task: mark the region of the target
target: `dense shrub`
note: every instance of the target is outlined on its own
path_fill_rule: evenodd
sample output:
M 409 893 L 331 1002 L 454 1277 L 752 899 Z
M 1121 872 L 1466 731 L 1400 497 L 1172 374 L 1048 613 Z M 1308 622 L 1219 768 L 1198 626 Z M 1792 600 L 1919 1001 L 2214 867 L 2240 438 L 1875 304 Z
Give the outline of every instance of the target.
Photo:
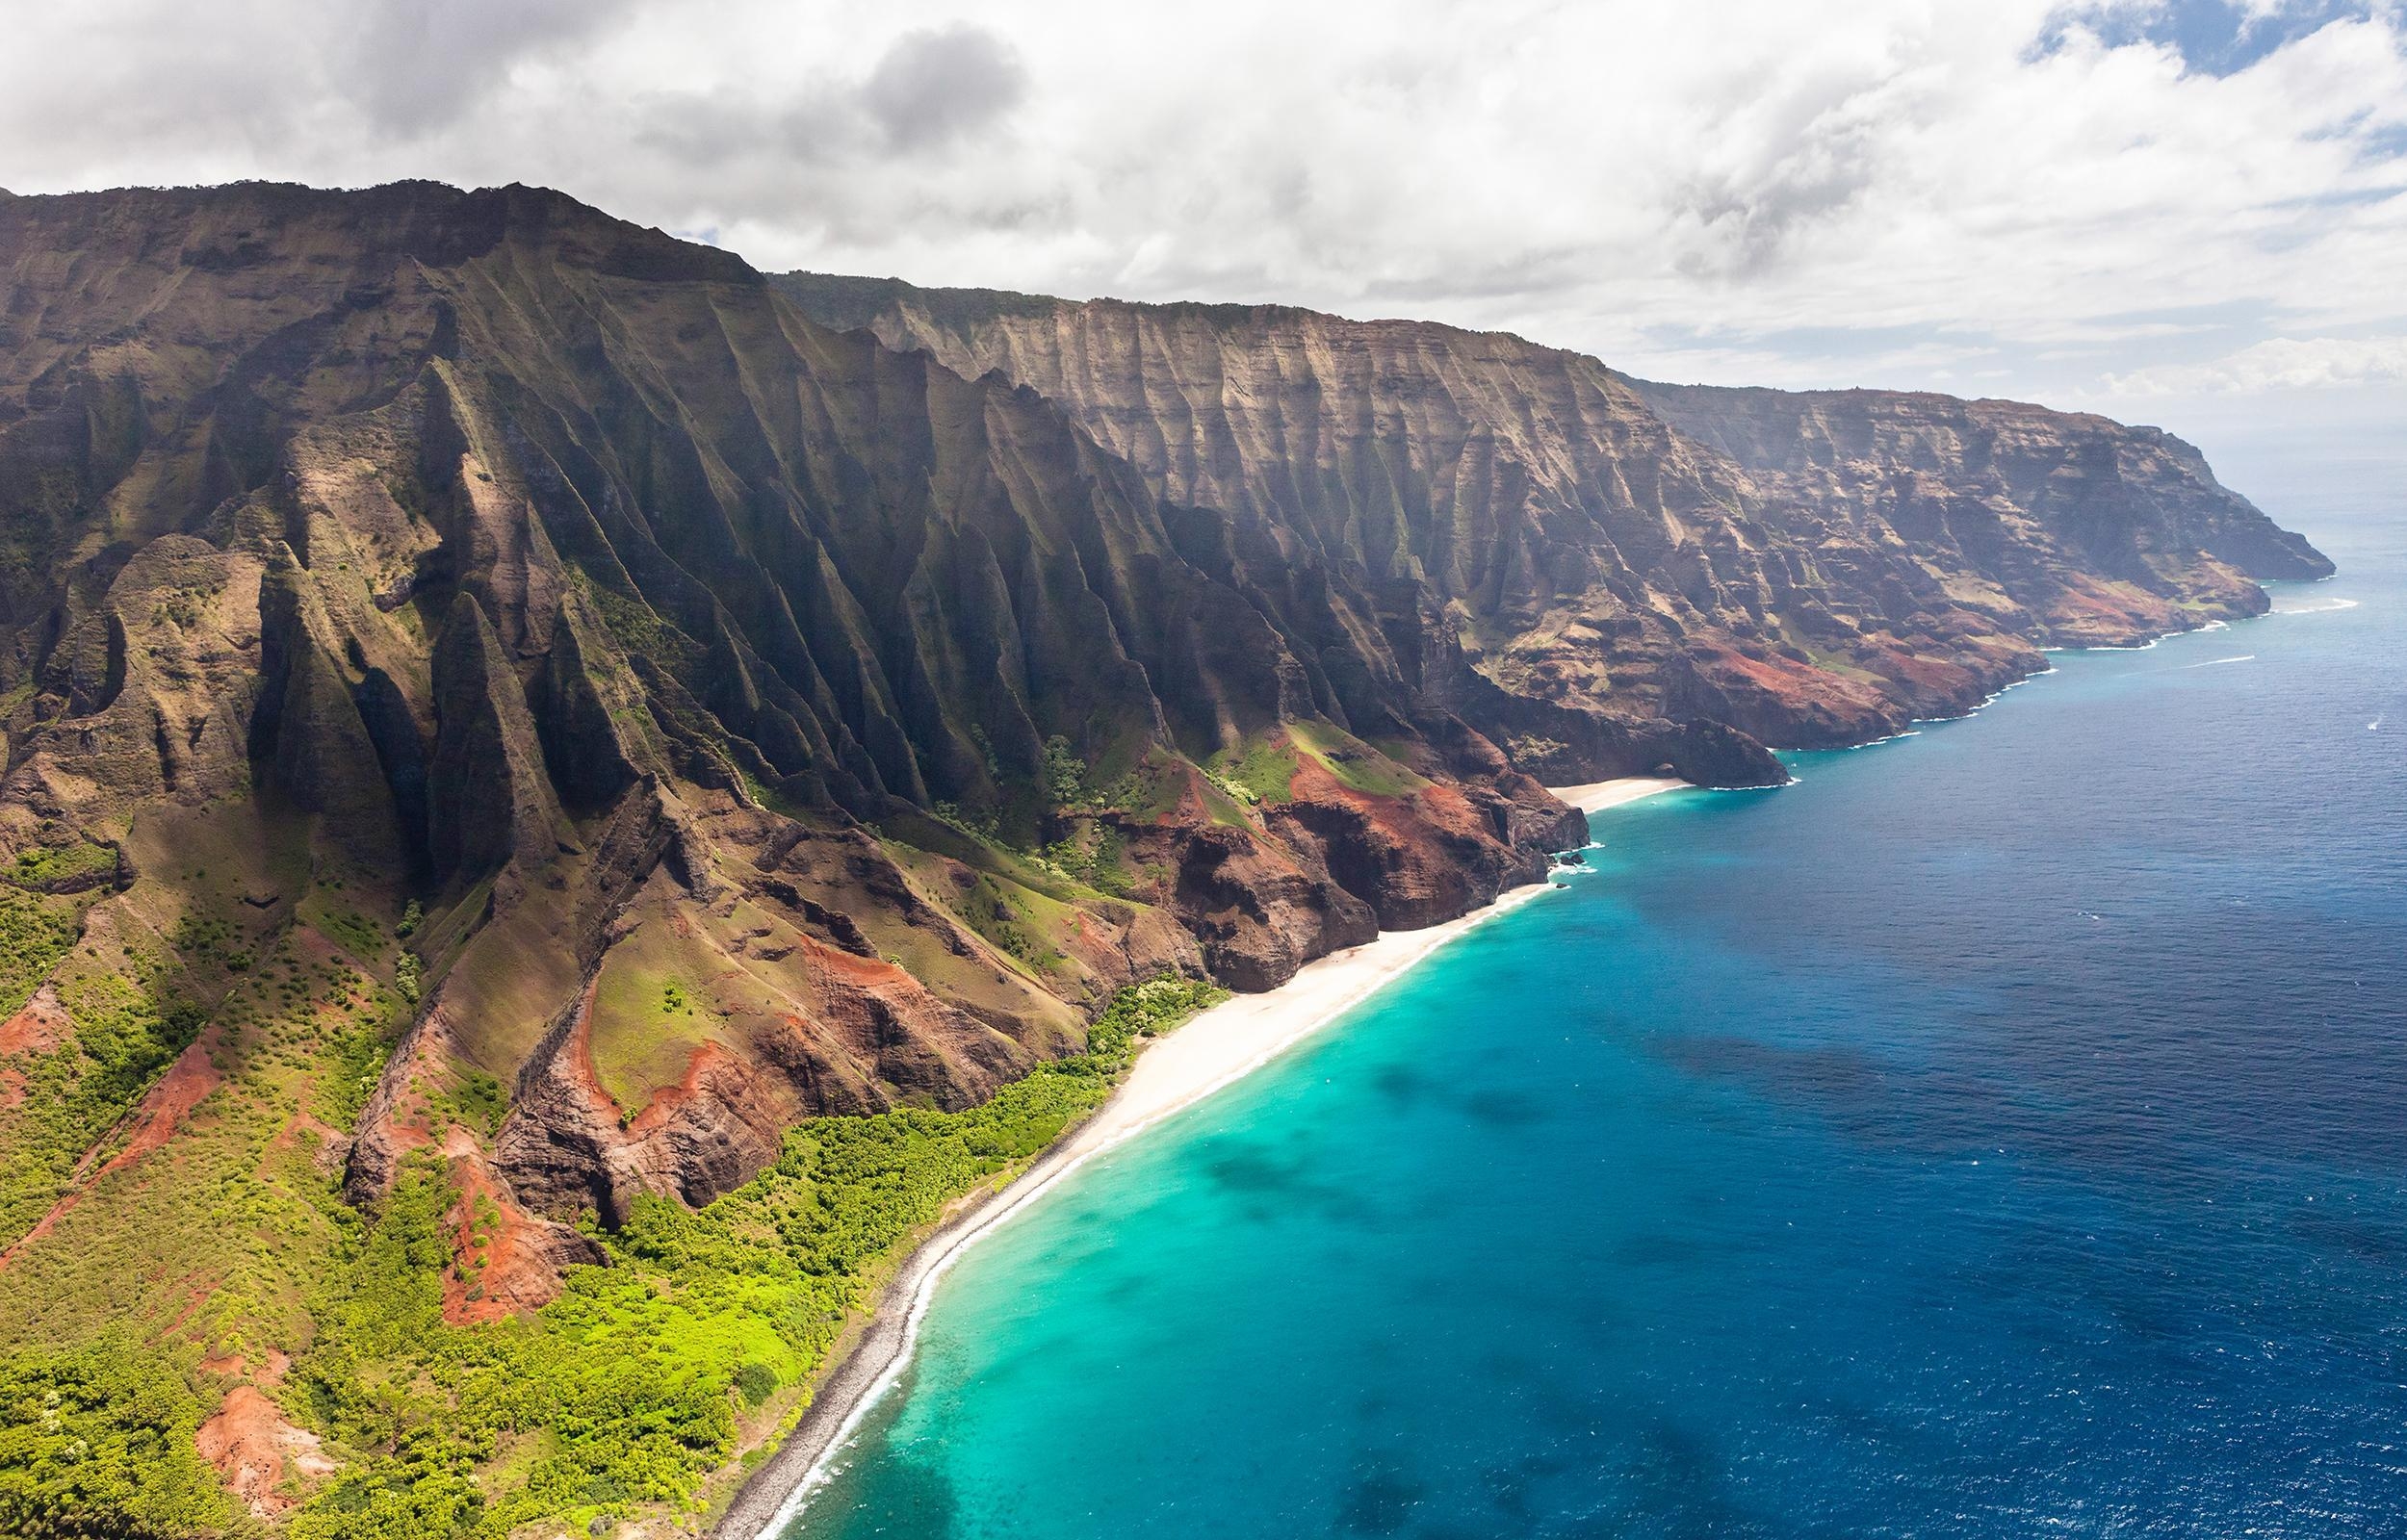
M 290 1416 L 321 1432 L 343 1469 L 286 1521 L 292 1540 L 493 1540 L 537 1519 L 573 1526 L 646 1503 L 685 1504 L 736 1449 L 739 1417 L 815 1372 L 901 1245 L 941 1218 L 949 1203 L 1031 1158 L 1103 1101 L 1141 1039 L 1220 996 L 1211 986 L 1172 978 L 1123 990 L 1093 1027 L 1087 1053 L 1041 1067 L 977 1108 L 814 1119 L 789 1132 L 778 1160 L 752 1182 L 697 1212 L 663 1196 L 637 1198 L 622 1230 L 604 1238 L 611 1265 L 570 1269 L 560 1296 L 532 1316 L 464 1327 L 445 1322 L 443 1303 L 457 1193 L 435 1156 L 414 1156 L 374 1216 L 361 1219 L 329 1198 L 339 1254 L 305 1301 L 315 1331 L 277 1396 Z M 67 1353 L 0 1359 L 0 1535 L 37 1540 L 148 1540 L 251 1530 L 194 1448 L 204 1407 L 176 1368 L 137 1348 L 109 1343 Z M 137 1084 L 190 1036 L 194 1021 L 121 982 L 97 976 L 74 985 L 84 1079 L 115 1088 Z M 472 1079 L 457 1092 L 480 1117 L 498 1110 L 499 1084 Z
M 871 1116 L 816 1118 L 789 1131 L 778 1161 L 752 1182 L 697 1212 L 665 1197 L 638 1197 L 622 1230 L 606 1239 L 612 1266 L 571 1269 L 562 1296 L 531 1318 L 460 1328 L 442 1320 L 443 1271 L 452 1257 L 445 1223 L 455 1195 L 431 1161 L 410 1167 L 316 1304 L 320 1338 L 293 1372 L 300 1409 L 355 1459 L 350 1470 L 308 1503 L 290 1527 L 297 1540 L 432 1540 L 499 1535 L 537 1518 L 574 1522 L 645 1502 L 683 1502 L 735 1450 L 738 1406 L 753 1407 L 817 1368 L 898 1245 L 940 1218 L 948 1203 L 1035 1155 L 1105 1098 L 1140 1037 L 1164 1030 L 1225 993 L 1206 984 L 1167 978 L 1123 990 L 1093 1028 L 1088 1053 L 1043 1066 L 980 1106 L 956 1113 L 906 1108 Z M 510 1480 L 478 1482 L 476 1473 L 514 1442 L 540 1431 L 548 1450 Z
M 216 1528 L 234 1518 L 215 1473 L 198 1456 L 194 1441 L 203 1407 L 175 1369 L 131 1344 L 104 1340 L 63 1354 L 20 1353 L 0 1358 L 0 1534 L 38 1540 L 162 1540 Z

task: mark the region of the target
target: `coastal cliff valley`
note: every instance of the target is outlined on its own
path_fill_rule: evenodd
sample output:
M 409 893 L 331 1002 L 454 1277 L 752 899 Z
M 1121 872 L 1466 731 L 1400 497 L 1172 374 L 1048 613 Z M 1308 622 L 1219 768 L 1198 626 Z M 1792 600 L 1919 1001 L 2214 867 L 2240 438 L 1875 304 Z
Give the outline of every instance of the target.
M 1287 309 L 1087 302 L 758 270 L 542 190 L 403 184 L 339 193 L 278 184 L 0 198 L 0 1531 L 36 1535 L 455 1536 L 702 1525 L 801 1402 L 899 1245 L 1098 1105 L 1137 1042 L 1229 990 L 1272 989 L 1316 957 L 1479 910 L 1587 839 L 1585 819 L 1544 788 L 1652 773 L 1725 788 L 1779 784 L 1778 750 L 1845 747 L 1968 709 L 2062 647 L 2130 644 L 2265 609 L 2258 581 L 2331 572 L 2166 432 L 2006 401 L 1657 385 L 1515 337 Z

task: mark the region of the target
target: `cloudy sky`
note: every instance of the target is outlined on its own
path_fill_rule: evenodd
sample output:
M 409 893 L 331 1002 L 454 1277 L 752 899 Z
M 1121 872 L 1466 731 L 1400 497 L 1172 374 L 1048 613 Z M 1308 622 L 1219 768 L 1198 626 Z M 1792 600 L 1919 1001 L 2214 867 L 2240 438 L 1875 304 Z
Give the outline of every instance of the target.
M 353 186 L 406 176 L 550 184 L 626 217 L 733 248 L 764 269 L 801 267 L 1065 294 L 1260 300 L 1505 327 L 1659 377 L 1789 385 L 1873 384 L 2019 396 L 2167 424 L 2239 457 L 2407 459 L 2407 0 L 1848 0 L 1830 3 L 1377 3 L 921 0 L 91 0 L 15 11 L 0 70 L 0 184 L 21 192 L 263 177 Z

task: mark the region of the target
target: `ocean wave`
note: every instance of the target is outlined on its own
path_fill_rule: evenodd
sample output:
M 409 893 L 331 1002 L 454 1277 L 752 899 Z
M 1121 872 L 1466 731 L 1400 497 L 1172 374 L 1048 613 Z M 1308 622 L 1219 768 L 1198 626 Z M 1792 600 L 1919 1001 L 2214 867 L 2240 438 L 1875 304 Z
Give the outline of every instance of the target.
M 1920 729 L 1908 729 L 1894 733 L 1858 744 L 1845 746 L 1840 752 L 1854 752 L 1921 735 Z M 1952 719 L 1924 719 L 1928 720 L 1954 720 Z

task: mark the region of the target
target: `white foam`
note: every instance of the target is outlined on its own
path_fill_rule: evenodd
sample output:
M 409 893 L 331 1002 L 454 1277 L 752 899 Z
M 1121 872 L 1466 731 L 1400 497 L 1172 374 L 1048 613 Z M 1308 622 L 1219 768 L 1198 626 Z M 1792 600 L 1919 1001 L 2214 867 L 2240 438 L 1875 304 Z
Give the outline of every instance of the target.
M 1858 744 L 1847 745 L 1840 752 L 1855 752 L 1921 735 L 1920 729 L 1907 729 L 1897 732 Z M 1940 719 L 1919 719 L 1922 720 L 1954 720 L 1944 718 Z

